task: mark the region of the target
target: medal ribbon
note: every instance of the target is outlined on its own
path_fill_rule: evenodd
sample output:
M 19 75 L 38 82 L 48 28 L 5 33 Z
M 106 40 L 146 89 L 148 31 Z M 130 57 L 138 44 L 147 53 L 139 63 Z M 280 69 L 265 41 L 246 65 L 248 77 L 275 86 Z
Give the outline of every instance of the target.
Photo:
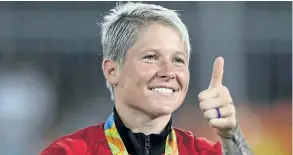
M 112 113 L 108 118 L 104 125 L 104 130 L 108 144 L 113 155 L 129 155 L 123 142 L 121 138 L 115 125 L 114 118 L 114 114 Z M 165 153 L 164 155 L 178 155 L 178 149 L 177 145 L 176 136 L 174 129 L 172 127 L 172 131 L 169 134 L 166 140 Z

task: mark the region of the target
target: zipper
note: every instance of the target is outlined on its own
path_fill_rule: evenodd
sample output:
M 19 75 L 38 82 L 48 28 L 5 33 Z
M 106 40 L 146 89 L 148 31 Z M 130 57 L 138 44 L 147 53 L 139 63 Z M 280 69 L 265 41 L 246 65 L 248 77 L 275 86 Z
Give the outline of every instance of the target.
M 148 134 L 145 138 L 145 148 L 144 146 L 145 150 L 145 155 L 150 155 L 150 150 L 151 146 L 150 141 L 150 137 Z

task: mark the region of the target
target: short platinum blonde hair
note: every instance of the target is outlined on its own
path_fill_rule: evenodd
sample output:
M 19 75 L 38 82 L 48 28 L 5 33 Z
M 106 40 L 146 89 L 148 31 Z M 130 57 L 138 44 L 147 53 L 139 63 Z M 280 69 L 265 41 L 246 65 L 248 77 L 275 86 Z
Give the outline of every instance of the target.
M 134 3 L 132 2 L 128 2 L 123 4 L 119 2 L 116 7 L 110 10 L 110 12 L 106 15 L 101 23 L 101 38 L 103 54 L 103 59 L 109 59 L 118 62 L 119 66 L 123 65 L 124 60 L 126 54 L 129 49 L 135 42 L 141 30 L 149 24 L 155 22 L 164 24 L 175 29 L 179 33 L 181 38 L 185 45 L 186 51 L 188 53 L 188 57 L 190 57 L 190 48 L 189 35 L 187 29 L 185 25 L 181 20 L 178 13 L 174 10 L 171 10 L 158 5 L 149 4 L 145 4 L 138 2 Z M 114 92 L 113 87 L 107 80 L 106 85 L 111 94 L 111 98 L 114 102 Z

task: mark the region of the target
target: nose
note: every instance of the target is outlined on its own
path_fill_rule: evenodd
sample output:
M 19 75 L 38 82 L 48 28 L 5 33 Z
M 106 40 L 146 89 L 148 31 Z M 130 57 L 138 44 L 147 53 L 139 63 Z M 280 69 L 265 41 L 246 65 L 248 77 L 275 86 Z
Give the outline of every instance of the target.
M 157 73 L 157 75 L 161 78 L 168 79 L 166 80 L 174 79 L 176 78 L 176 74 L 174 70 L 174 67 L 172 62 L 161 62 L 159 68 L 160 68 Z

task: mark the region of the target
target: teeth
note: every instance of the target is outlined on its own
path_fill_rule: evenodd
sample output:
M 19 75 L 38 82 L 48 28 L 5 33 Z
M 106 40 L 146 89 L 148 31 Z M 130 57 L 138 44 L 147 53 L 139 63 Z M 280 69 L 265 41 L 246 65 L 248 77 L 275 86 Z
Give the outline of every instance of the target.
M 173 90 L 168 88 L 154 88 L 151 90 L 158 92 L 168 94 L 173 93 Z

